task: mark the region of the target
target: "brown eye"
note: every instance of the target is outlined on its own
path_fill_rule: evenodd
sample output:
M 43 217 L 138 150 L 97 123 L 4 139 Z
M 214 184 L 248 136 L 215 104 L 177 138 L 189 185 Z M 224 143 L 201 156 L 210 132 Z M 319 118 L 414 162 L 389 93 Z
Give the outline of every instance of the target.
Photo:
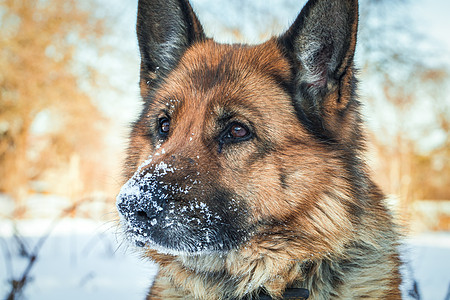
M 222 136 L 221 140 L 225 143 L 233 143 L 238 142 L 245 141 L 251 138 L 252 136 L 251 132 L 249 130 L 246 126 L 236 122 L 234 122 L 225 130 L 223 135 Z
M 234 122 L 227 127 L 226 128 L 219 137 L 218 143 L 219 141 L 218 153 L 222 153 L 224 146 L 228 144 L 240 143 L 241 142 L 247 141 L 253 138 L 253 133 L 246 126 L 241 124 L 242 123 Z
M 236 124 L 232 126 L 230 130 L 230 135 L 234 138 L 242 138 L 247 136 L 248 132 L 246 128 L 238 124 Z
M 162 136 L 167 136 L 170 130 L 170 120 L 166 118 L 161 118 L 159 122 L 159 131 Z

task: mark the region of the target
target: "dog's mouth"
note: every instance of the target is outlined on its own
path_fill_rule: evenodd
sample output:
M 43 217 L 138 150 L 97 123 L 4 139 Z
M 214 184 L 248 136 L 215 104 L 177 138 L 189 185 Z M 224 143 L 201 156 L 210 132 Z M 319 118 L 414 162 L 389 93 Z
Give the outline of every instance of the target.
M 192 232 L 192 230 L 188 226 L 171 228 L 167 226 L 166 229 L 162 229 L 155 226 L 146 228 L 136 227 L 131 227 L 126 220 L 122 225 L 128 240 L 136 246 L 142 248 L 148 248 L 156 250 L 160 253 L 172 255 L 176 256 L 181 255 L 200 255 L 214 253 L 223 253 L 233 248 L 231 246 L 223 241 L 217 239 L 217 236 L 213 231 L 205 232 L 201 235 Z
M 119 205 L 121 214 L 121 224 L 129 241 L 140 247 L 147 247 L 156 250 L 161 253 L 174 255 L 185 254 L 190 254 L 194 255 L 215 252 L 225 252 L 232 248 L 235 243 L 224 234 L 224 224 L 221 224 L 219 215 L 210 213 L 206 206 L 196 212 L 200 217 L 189 214 L 187 210 L 179 209 L 171 208 L 160 211 L 150 218 L 144 217 L 142 211 L 124 211 L 123 205 Z M 222 227 L 222 230 L 217 229 Z
M 250 231 L 245 218 L 246 214 L 240 202 L 236 200 L 223 190 L 217 189 L 209 192 L 202 187 L 200 192 L 185 193 L 178 190 L 174 191 L 164 183 L 163 178 L 151 176 L 142 176 L 136 173 L 122 188 L 117 198 L 116 205 L 120 215 L 122 227 L 128 239 L 138 247 L 148 247 L 164 254 L 179 255 L 196 255 L 209 253 L 226 252 L 237 247 L 247 240 Z
M 121 214 L 121 224 L 128 240 L 133 243 L 138 247 L 147 247 L 156 250 L 161 253 L 173 255 L 197 255 L 213 253 L 223 253 L 238 247 L 245 239 L 246 231 L 221 222 L 219 216 L 213 215 L 216 220 L 204 222 L 201 218 L 186 216 L 181 213 L 174 212 L 168 213 L 161 212 L 158 216 L 148 221 L 143 221 L 136 218 L 136 214 Z

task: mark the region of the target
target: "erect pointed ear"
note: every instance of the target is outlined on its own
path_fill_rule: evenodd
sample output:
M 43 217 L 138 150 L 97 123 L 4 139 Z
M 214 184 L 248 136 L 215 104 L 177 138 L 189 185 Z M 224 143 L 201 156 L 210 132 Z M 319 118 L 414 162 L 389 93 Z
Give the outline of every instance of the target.
M 289 30 L 278 39 L 292 61 L 297 90 L 297 104 L 309 120 L 320 127 L 324 127 L 324 119 L 345 109 L 351 100 L 354 86 L 353 77 L 353 60 L 356 42 L 358 18 L 358 0 L 310 0 L 305 6 Z
M 206 39 L 201 25 L 192 8 L 187 0 L 139 0 L 138 7 L 137 23 L 136 27 L 141 57 L 141 88 L 146 85 L 150 85 L 152 81 L 164 76 L 174 68 L 187 48 L 195 42 Z

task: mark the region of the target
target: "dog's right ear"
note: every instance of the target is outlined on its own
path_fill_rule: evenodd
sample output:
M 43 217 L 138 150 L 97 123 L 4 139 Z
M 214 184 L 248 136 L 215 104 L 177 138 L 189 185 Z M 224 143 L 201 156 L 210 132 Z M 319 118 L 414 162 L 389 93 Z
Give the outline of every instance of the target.
M 356 83 L 353 64 L 357 36 L 358 20 L 358 0 L 309 0 L 293 24 L 286 33 L 278 39 L 290 60 L 295 79 L 295 99 L 294 103 L 302 118 L 311 130 L 328 141 L 337 140 L 353 145 L 352 141 L 360 136 L 358 123 L 359 117 L 358 109 L 359 103 L 356 98 Z
M 187 0 L 139 0 L 138 7 L 137 23 L 136 27 L 141 57 L 141 72 L 140 77 L 141 93 L 147 90 L 147 86 L 151 86 L 152 82 L 167 75 L 177 64 L 180 59 L 189 46 L 195 42 L 206 39 L 201 25 L 192 8 Z

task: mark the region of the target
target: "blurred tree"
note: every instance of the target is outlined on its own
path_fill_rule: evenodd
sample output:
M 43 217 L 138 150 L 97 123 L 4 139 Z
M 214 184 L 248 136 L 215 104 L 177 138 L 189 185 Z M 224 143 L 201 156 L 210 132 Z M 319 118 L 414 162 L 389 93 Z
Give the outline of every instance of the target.
M 105 32 L 102 22 L 94 16 L 95 9 L 88 1 L 66 0 L 0 0 L 0 185 L 0 192 L 8 193 L 18 201 L 24 197 L 30 187 L 29 181 L 40 177 L 45 170 L 63 162 L 67 163 L 74 152 L 87 145 L 88 141 L 94 145 L 102 118 L 88 96 L 80 87 L 80 73 L 86 81 L 95 77 L 96 73 L 89 65 L 78 64 L 77 57 L 83 48 L 92 49 L 100 54 L 99 39 Z M 37 116 L 51 127 L 46 129 L 46 136 L 43 146 L 39 149 L 40 140 L 38 136 L 32 134 L 33 126 L 40 127 L 36 124 Z
M 425 32 L 421 32 L 416 22 L 412 22 L 410 6 L 414 2 L 407 0 L 390 1 L 386 0 L 361 0 L 361 27 L 359 39 L 359 64 L 361 71 L 364 100 L 369 100 L 366 106 L 369 115 L 377 119 L 372 136 L 378 159 L 376 176 L 386 191 L 400 196 L 402 208 L 407 208 L 411 201 L 421 199 L 450 199 L 450 168 L 449 145 L 450 102 L 448 100 L 448 89 L 450 82 L 448 66 L 442 63 L 443 56 L 438 44 Z

